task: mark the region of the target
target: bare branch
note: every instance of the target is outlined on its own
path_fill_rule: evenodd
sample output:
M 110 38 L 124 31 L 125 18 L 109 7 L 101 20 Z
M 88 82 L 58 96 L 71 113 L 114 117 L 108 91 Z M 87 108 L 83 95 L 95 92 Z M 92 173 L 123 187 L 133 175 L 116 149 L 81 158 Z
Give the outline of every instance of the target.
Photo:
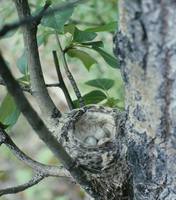
M 47 1 L 45 1 L 45 4 L 42 10 L 39 12 L 40 16 L 35 22 L 37 26 L 38 25 L 39 25 L 41 21 L 41 20 L 43 17 L 46 11 L 49 7 L 51 4 L 51 2 Z
M 42 115 L 48 126 L 51 127 L 53 126 L 53 122 L 59 122 L 57 118 L 61 116 L 60 112 L 54 104 L 48 93 L 47 89 L 45 86 L 44 78 L 43 76 L 41 64 L 39 54 L 37 40 L 36 36 L 37 32 L 37 26 L 40 19 L 39 17 L 36 24 L 36 21 L 23 27 L 23 33 L 24 45 L 26 49 L 27 59 L 28 61 L 29 69 L 31 84 L 32 93 L 36 100 L 42 112 Z M 19 17 L 20 21 L 26 18 L 31 15 L 29 6 L 27 0 L 19 1 L 21 0 L 14 0 Z M 45 11 L 45 9 L 41 11 L 43 15 Z
M 75 80 L 72 74 L 69 69 L 66 59 L 65 54 L 62 48 L 57 32 L 55 32 L 56 39 L 58 44 L 59 50 L 60 55 L 61 55 L 64 68 L 65 68 L 66 74 L 72 86 L 74 91 L 79 103 L 80 107 L 86 106 L 85 105 L 85 104 L 80 92 Z
M 25 190 L 26 189 L 31 187 L 37 184 L 47 176 L 40 173 L 38 171 L 27 183 L 19 185 L 14 187 L 10 187 L 5 189 L 0 189 L 0 196 L 7 194 L 11 194 L 20 192 Z
M 68 104 L 69 108 L 72 110 L 74 107 L 73 103 L 68 91 L 63 79 L 60 69 L 59 61 L 57 55 L 56 51 L 53 51 L 53 57 L 54 61 L 57 74 L 59 81 L 60 88 L 61 88 L 64 93 L 66 99 Z
M 28 86 L 20 84 L 21 89 L 25 92 L 27 92 L 31 94 L 32 94 L 31 88 Z M 0 85 L 6 86 L 3 80 L 3 79 L 0 78 Z
M 16 145 L 8 135 L 1 127 L 0 130 L 0 144 L 4 143 L 14 154 L 18 159 L 22 161 L 33 169 L 36 173 L 31 180 L 30 180 L 26 183 L 18 186 L 6 188 L 7 189 L 0 189 L 0 196 L 7 194 L 10 194 L 20 192 L 39 183 L 40 181 L 49 176 L 68 178 L 69 178 L 70 181 L 74 183 L 74 182 L 71 177 L 69 172 L 65 170 L 62 166 L 57 166 L 45 165 L 36 161 L 32 159 L 19 149 Z
M 23 19 L 17 22 L 16 22 L 9 24 L 4 25 L 0 30 L 0 38 L 7 34 L 7 33 L 20 27 L 20 26 L 24 26 L 24 25 L 33 23 L 34 21 L 41 20 L 39 19 L 43 16 L 47 16 L 52 15 L 56 12 L 58 11 L 62 11 L 66 9 L 71 8 L 75 6 L 80 3 L 84 3 L 89 0 L 77 0 L 67 3 L 63 3 L 61 6 L 60 4 L 51 10 L 47 10 L 43 11 L 43 10 L 37 14 L 33 16 L 30 15 Z
M 30 86 L 28 85 L 24 85 L 19 83 L 21 88 L 24 92 L 28 92 L 28 93 L 32 94 L 32 91 Z M 53 83 L 49 84 L 45 84 L 46 87 L 60 87 L 60 84 L 58 83 Z M 3 80 L 0 78 L 0 85 L 5 86 L 6 86 Z
M 28 121 L 31 125 L 40 138 L 50 149 L 55 155 L 62 163 L 64 166 L 70 173 L 75 180 L 93 197 L 97 198 L 97 193 L 94 188 L 91 182 L 87 180 L 87 177 L 85 173 L 79 166 L 68 154 L 63 147 L 56 139 L 48 129 L 36 112 L 31 106 L 24 95 L 18 83 L 14 78 L 11 73 L 1 54 L 0 55 L 0 73 L 6 85 L 9 92 L 10 92 L 19 108 Z
M 46 84 L 46 87 L 60 87 L 60 84 L 58 83 L 53 83 L 49 84 Z
M 56 166 L 46 165 L 41 163 L 34 160 L 28 156 L 18 148 L 16 144 L 15 144 L 7 133 L 1 127 L 0 130 L 0 143 L 4 143 L 13 153 L 16 157 L 27 165 L 29 166 L 36 171 L 37 171 L 46 175 L 51 176 L 70 176 L 70 174 L 62 167 L 64 166 Z

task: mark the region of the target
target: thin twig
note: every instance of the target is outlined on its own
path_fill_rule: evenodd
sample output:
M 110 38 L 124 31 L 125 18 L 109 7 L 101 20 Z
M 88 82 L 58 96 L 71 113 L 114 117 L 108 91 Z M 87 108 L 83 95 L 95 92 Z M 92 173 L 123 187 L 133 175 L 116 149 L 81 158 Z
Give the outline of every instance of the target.
M 62 5 L 58 5 L 54 8 L 51 10 L 47 10 L 43 11 L 43 10 L 37 14 L 33 16 L 30 16 L 32 15 L 25 17 L 27 18 L 22 19 L 19 21 L 4 25 L 0 30 L 0 38 L 7 34 L 7 33 L 20 27 L 20 26 L 24 26 L 24 25 L 33 23 L 34 21 L 41 20 L 39 19 L 43 16 L 48 16 L 52 15 L 56 12 L 58 11 L 62 11 L 66 9 L 71 8 L 75 6 L 80 3 L 84 3 L 89 0 L 77 0 L 67 3 L 63 3 Z
M 45 84 L 47 88 L 48 87 L 60 87 L 60 84 L 58 83 L 52 83 L 50 84 Z
M 53 53 L 53 57 L 54 61 L 57 74 L 59 81 L 60 87 L 64 93 L 66 100 L 70 109 L 70 110 L 74 109 L 74 105 L 68 91 L 63 79 L 60 68 L 59 61 L 57 56 L 57 52 L 55 51 L 51 52 Z
M 69 183 L 71 180 L 71 183 L 76 184 L 75 181 L 70 179 L 70 177 L 61 176 L 57 176 L 51 175 L 43 174 L 40 172 L 36 171 L 34 176 L 27 182 L 23 184 L 16 186 L 3 189 L 0 189 L 0 196 L 2 196 L 8 194 L 12 194 L 16 193 L 21 192 L 37 184 L 43 180 L 44 179 L 50 176 L 55 177 L 64 178 L 62 179 L 67 180 L 68 178 Z
M 0 144 L 4 143 L 14 154 L 18 159 L 22 161 L 33 169 L 36 173 L 31 180 L 24 184 L 16 186 L 3 189 L 0 189 L 0 196 L 7 194 L 10 194 L 20 192 L 25 190 L 26 189 L 35 185 L 45 178 L 49 176 L 57 177 L 68 178 L 71 182 L 75 183 L 72 179 L 69 172 L 65 170 L 62 166 L 57 166 L 45 165 L 36 161 L 32 159 L 19 149 L 16 145 L 12 140 L 8 134 L 1 128 L 0 129 Z
M 0 55 L 0 74 L 4 81 L 10 94 L 12 95 L 16 103 L 23 114 L 31 125 L 32 127 L 38 135 L 50 149 L 55 155 L 62 163 L 67 170 L 69 171 L 72 176 L 89 194 L 96 199 L 98 195 L 93 186 L 91 181 L 88 180 L 86 175 L 85 173 L 80 167 L 69 155 L 48 129 L 36 112 L 32 107 L 26 98 L 21 89 L 18 83 L 14 78 L 11 73 L 1 54 Z
M 1 127 L 0 129 L 0 138 L 2 138 L 2 142 L 0 140 L 0 144 L 1 143 L 4 143 L 16 157 L 24 163 L 29 166 L 36 171 L 40 172 L 49 176 L 65 176 L 69 177 L 70 176 L 68 172 L 65 170 L 63 166 L 56 166 L 46 165 L 34 160 L 28 156 L 22 151 L 17 146 L 6 132 Z
M 25 190 L 26 189 L 31 187 L 37 184 L 46 177 L 47 177 L 47 176 L 40 173 L 36 173 L 29 181 L 24 184 L 19 185 L 14 187 L 10 187 L 5 189 L 0 189 L 0 196 L 7 194 L 12 194 L 20 192 Z
M 45 1 L 45 4 L 40 12 L 39 11 L 40 16 L 35 22 L 37 26 L 39 25 L 46 11 L 49 7 L 51 4 L 51 2 L 47 1 Z
M 66 74 L 72 86 L 74 91 L 79 103 L 80 107 L 86 106 L 85 105 L 85 104 L 80 92 L 75 80 L 72 74 L 69 69 L 66 59 L 64 51 L 62 48 L 59 37 L 58 38 L 58 34 L 56 30 L 55 34 L 59 50 L 59 52 L 61 56 L 64 68 L 65 68 Z
M 28 93 L 32 94 L 32 91 L 30 86 L 28 85 L 24 85 L 19 83 L 21 88 L 24 92 L 28 92 Z M 45 84 L 46 87 L 60 87 L 60 84 L 58 83 L 53 83 L 49 84 Z M 1 78 L 0 80 L 0 85 L 5 86 L 6 86 L 3 80 Z

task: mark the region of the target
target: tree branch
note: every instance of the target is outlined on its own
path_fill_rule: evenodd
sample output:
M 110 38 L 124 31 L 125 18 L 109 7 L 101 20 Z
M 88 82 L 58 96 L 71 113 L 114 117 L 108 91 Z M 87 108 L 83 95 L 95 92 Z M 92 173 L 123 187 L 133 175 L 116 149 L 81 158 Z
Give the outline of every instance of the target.
M 31 88 L 28 86 L 20 84 L 21 89 L 25 92 L 27 92 L 31 94 L 32 94 Z M 0 85 L 5 86 L 6 86 L 3 80 L 3 79 L 0 78 Z
M 84 3 L 89 0 L 77 0 L 67 3 L 63 3 L 61 6 L 60 4 L 56 6 L 52 10 L 48 10 L 42 11 L 37 14 L 33 16 L 30 15 L 23 19 L 19 21 L 9 24 L 4 25 L 0 30 L 0 38 L 7 34 L 9 32 L 27 24 L 31 24 L 33 22 L 38 20 L 43 16 L 49 16 L 58 11 L 62 11 L 66 9 L 71 8 L 75 6 L 80 3 Z
M 68 172 L 62 167 L 64 166 L 56 166 L 46 165 L 41 163 L 34 160 L 28 156 L 18 148 L 16 144 L 15 144 L 7 133 L 1 127 L 0 129 L 0 138 L 3 138 L 0 141 L 0 143 L 4 143 L 13 153 L 16 157 L 27 165 L 29 166 L 36 171 L 37 171 L 43 174 L 50 176 L 70 176 Z
M 85 104 L 80 92 L 75 80 L 70 71 L 66 60 L 65 54 L 63 50 L 58 36 L 57 32 L 56 30 L 55 34 L 57 42 L 59 48 L 59 52 L 62 58 L 63 65 L 65 69 L 66 73 L 67 76 L 72 86 L 74 91 L 79 103 L 80 107 L 86 106 L 85 105 Z
M 58 83 L 53 83 L 49 84 L 46 84 L 46 87 L 60 87 L 60 84 Z
M 45 86 L 44 78 L 43 76 L 41 64 L 38 50 L 37 37 L 36 39 L 37 27 L 38 23 L 41 17 L 44 13 L 43 9 L 39 19 L 38 17 L 37 24 L 36 21 L 23 27 L 23 33 L 24 45 L 26 49 L 27 56 L 29 68 L 30 77 L 31 83 L 32 93 L 36 100 L 42 112 L 43 117 L 49 127 L 52 127 L 54 122 L 57 120 L 55 119 L 61 116 L 61 112 L 57 109 L 49 95 L 46 87 Z M 29 5 L 27 0 L 19 1 L 21 0 L 14 0 L 19 17 L 20 20 L 22 20 L 30 16 L 31 16 Z
M 58 177 L 68 178 L 73 182 L 74 182 L 71 177 L 69 172 L 64 169 L 65 168 L 61 166 L 57 166 L 45 165 L 36 161 L 32 159 L 19 149 L 16 145 L 8 135 L 1 127 L 0 129 L 0 144 L 5 144 L 13 153 L 17 158 L 32 168 L 36 173 L 37 174 L 33 176 L 33 178 L 26 183 L 18 186 L 6 188 L 7 189 L 0 189 L 0 196 L 7 194 L 10 194 L 20 192 L 39 183 L 40 181 L 49 176 L 53 176 Z
M 21 84 L 19 83 L 21 88 L 24 92 L 28 92 L 28 93 L 32 94 L 32 91 L 30 86 Z M 50 84 L 45 84 L 46 87 L 61 87 L 59 83 L 52 83 Z M 0 85 L 5 86 L 6 86 L 6 85 L 2 79 L 0 77 Z
M 49 175 L 43 174 L 41 173 L 36 171 L 35 175 L 27 182 L 23 184 L 16 186 L 3 189 L 0 189 L 0 196 L 2 196 L 8 194 L 12 194 L 16 193 L 21 192 L 37 184 L 43 180 L 44 179 L 50 176 L 47 176 Z M 69 178 L 67 177 L 58 176 L 56 177 L 65 178 Z
M 19 108 L 28 121 L 31 125 L 40 138 L 50 149 L 55 155 L 62 163 L 64 166 L 70 173 L 75 180 L 93 197 L 98 199 L 98 195 L 93 186 L 91 182 L 87 180 L 87 177 L 83 170 L 79 167 L 77 163 L 70 157 L 63 147 L 56 139 L 48 129 L 35 111 L 31 106 L 24 95 L 19 85 L 15 80 L 8 68 L 1 54 L 0 55 L 0 73 L 4 81 L 7 86 L 8 91 L 10 92 Z
M 38 172 L 27 182 L 27 183 L 19 185 L 14 187 L 10 187 L 5 189 L 0 189 L 0 196 L 7 194 L 11 194 L 20 192 L 25 190 L 26 189 L 31 187 L 37 184 L 46 177 L 48 176 L 42 174 Z
M 56 51 L 51 52 L 53 53 L 53 57 L 54 61 L 57 74 L 59 81 L 59 86 L 62 90 L 63 91 L 69 107 L 71 111 L 74 107 L 74 106 L 71 98 L 68 91 L 63 79 L 60 69 L 59 61 L 57 55 Z

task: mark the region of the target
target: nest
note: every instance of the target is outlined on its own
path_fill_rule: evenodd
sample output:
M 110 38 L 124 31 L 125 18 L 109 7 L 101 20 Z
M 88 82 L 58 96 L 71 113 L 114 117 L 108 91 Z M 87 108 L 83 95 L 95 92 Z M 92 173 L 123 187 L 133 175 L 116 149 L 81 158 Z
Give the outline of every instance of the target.
M 124 124 L 125 118 L 125 114 L 117 109 L 106 108 L 101 106 L 87 106 L 80 109 L 73 110 L 67 117 L 66 121 L 62 127 L 60 133 L 59 140 L 73 159 L 85 170 L 90 180 L 94 182 L 98 192 L 102 193 L 102 199 L 117 199 L 121 199 L 119 197 L 123 195 L 123 190 L 124 184 L 127 180 L 127 176 L 129 176 L 129 171 L 126 164 L 126 147 L 121 143 L 123 135 Z

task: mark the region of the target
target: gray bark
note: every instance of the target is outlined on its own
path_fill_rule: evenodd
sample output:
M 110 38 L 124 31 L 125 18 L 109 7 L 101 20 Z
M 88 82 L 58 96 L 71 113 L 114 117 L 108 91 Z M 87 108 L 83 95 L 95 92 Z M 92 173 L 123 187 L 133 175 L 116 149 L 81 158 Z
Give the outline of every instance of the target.
M 116 51 L 120 60 L 122 75 L 125 83 L 126 101 L 126 110 L 128 113 L 128 118 L 125 126 L 128 151 L 128 161 L 132 174 L 132 180 L 134 199 L 141 200 L 154 200 L 158 199 L 167 200 L 172 200 L 176 199 L 176 113 L 176 38 L 176 1 L 172 0 L 147 0 L 143 1 L 139 0 L 119 0 L 119 31 L 117 37 L 117 42 Z

